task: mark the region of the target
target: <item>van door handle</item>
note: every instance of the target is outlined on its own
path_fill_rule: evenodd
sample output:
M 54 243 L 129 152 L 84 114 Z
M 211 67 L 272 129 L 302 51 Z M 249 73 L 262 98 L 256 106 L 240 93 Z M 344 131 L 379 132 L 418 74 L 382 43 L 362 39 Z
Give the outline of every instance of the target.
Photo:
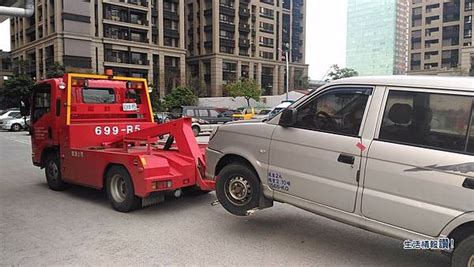
M 350 155 L 340 154 L 338 158 L 338 162 L 340 162 L 346 164 L 353 165 L 355 161 L 355 157 Z

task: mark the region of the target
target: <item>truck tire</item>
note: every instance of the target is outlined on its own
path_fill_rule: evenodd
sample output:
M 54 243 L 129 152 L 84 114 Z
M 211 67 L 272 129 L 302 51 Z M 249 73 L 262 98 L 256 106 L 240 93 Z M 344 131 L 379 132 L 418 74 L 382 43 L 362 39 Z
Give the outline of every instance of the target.
M 243 164 L 231 164 L 226 166 L 219 172 L 216 187 L 216 194 L 219 201 L 226 210 L 231 213 L 238 216 L 246 216 L 248 211 L 258 207 L 261 192 L 260 181 L 256 173 L 249 167 Z
M 455 244 L 455 248 L 453 253 L 452 255 L 452 259 L 451 266 L 454 267 L 470 267 L 474 266 L 474 235 L 470 235 L 470 236 L 463 240 L 458 244 Z
M 61 191 L 65 189 L 67 185 L 63 180 L 62 177 L 61 173 L 59 157 L 57 153 L 50 153 L 47 157 L 45 161 L 45 165 L 44 166 L 46 179 L 48 184 L 49 188 L 55 191 Z
M 129 173 L 124 167 L 120 166 L 114 166 L 106 173 L 106 190 L 109 201 L 111 204 L 112 208 L 120 212 L 128 212 L 140 208 L 141 204 L 141 198 L 137 197 L 134 192 L 134 187 Z
M 192 130 L 195 137 L 196 137 L 198 136 L 200 132 L 200 128 L 197 126 L 192 126 Z
M 10 129 L 11 131 L 16 132 L 20 131 L 22 128 L 22 126 L 20 124 L 16 123 L 12 125 Z

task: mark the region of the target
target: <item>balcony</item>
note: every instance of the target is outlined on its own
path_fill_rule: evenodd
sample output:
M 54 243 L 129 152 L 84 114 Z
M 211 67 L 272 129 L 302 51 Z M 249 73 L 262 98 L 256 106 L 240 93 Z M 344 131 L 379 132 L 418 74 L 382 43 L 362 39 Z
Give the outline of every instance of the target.
M 148 1 L 146 0 L 121 0 L 118 2 L 123 3 L 129 4 L 131 5 L 135 5 L 143 7 L 148 7 Z
M 239 15 L 242 17 L 247 17 L 247 19 L 250 15 L 250 9 L 246 8 L 240 7 L 239 11 Z
M 179 38 L 180 36 L 179 31 L 174 29 L 166 29 L 165 27 L 164 31 L 164 35 L 165 37 L 174 38 Z
M 245 23 L 240 23 L 239 26 L 239 30 L 240 32 L 244 32 L 249 33 L 250 31 L 250 25 Z
M 234 48 L 235 46 L 235 41 L 233 40 L 226 39 L 220 38 L 220 45 L 223 46 Z
M 179 19 L 179 14 L 177 12 L 169 10 L 163 10 L 163 15 L 164 19 L 172 20 L 177 21 L 179 21 L 180 17 Z
M 248 39 L 240 38 L 239 41 L 239 47 L 249 48 L 250 46 L 250 40 Z
M 219 11 L 220 9 L 220 13 L 226 15 L 231 16 L 235 16 L 235 9 L 232 7 L 225 5 L 221 3 L 220 6 Z
M 244 4 L 242 5 L 246 5 L 250 4 L 250 0 L 241 0 L 239 1 L 241 5 Z
M 235 28 L 234 24 L 229 22 L 225 22 L 221 21 L 220 24 L 220 29 L 223 30 L 233 32 L 235 32 Z

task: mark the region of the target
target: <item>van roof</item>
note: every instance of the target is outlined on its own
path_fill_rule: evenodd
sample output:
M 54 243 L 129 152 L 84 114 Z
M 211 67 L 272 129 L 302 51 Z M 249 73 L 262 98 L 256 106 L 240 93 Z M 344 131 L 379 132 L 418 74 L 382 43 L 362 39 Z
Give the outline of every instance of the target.
M 428 75 L 422 76 L 409 76 L 396 75 L 392 76 L 381 76 L 359 77 L 352 77 L 330 82 L 329 85 L 347 84 L 348 85 L 356 84 L 373 85 L 399 86 L 406 87 L 416 87 L 440 89 L 454 90 L 465 90 L 474 91 L 474 78 L 468 77 L 451 77 L 429 76 Z

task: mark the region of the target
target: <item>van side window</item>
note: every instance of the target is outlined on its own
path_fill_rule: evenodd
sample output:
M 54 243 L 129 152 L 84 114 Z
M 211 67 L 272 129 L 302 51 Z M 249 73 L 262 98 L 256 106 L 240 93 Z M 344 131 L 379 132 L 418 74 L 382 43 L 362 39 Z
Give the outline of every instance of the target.
M 389 92 L 379 136 L 379 140 L 407 144 L 453 151 L 463 152 L 466 148 L 467 133 L 472 105 L 472 98 L 468 96 L 462 96 L 432 93 L 397 91 L 394 90 Z
M 297 119 L 295 127 L 310 130 L 327 132 L 352 136 L 358 136 L 365 111 L 368 99 L 371 93 L 372 89 L 362 88 L 358 89 L 346 88 L 340 88 L 331 90 L 318 96 L 302 106 L 297 111 Z
M 200 109 L 199 111 L 198 109 L 199 115 L 199 117 L 205 117 L 209 116 L 208 114 L 208 110 L 204 110 Z
M 186 110 L 186 116 L 190 117 L 194 117 L 195 115 L 195 113 L 193 109 L 190 109 Z

